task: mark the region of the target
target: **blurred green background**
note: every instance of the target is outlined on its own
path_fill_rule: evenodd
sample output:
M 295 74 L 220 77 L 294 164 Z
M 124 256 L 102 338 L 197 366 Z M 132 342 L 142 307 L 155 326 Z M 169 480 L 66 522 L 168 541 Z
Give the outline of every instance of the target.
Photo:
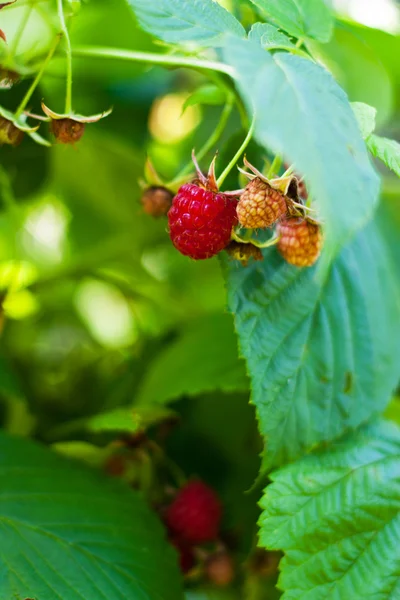
M 113 115 L 95 125 L 89 125 L 78 145 L 42 148 L 26 137 L 19 148 L 3 146 L 0 150 L 0 288 L 2 303 L 0 318 L 0 416 L 3 427 L 16 434 L 31 436 L 94 464 L 102 464 L 122 435 L 144 429 L 162 446 L 169 460 L 187 475 L 199 475 L 216 488 L 225 503 L 225 530 L 240 562 L 244 562 L 255 542 L 258 491 L 245 495 L 257 476 L 260 447 L 244 364 L 239 360 L 231 316 L 226 314 L 224 284 L 217 258 L 197 263 L 178 254 L 171 246 L 164 219 L 154 220 L 143 214 L 140 199 L 145 160 L 148 155 L 162 177 L 169 182 L 189 161 L 192 148 L 200 148 L 214 130 L 222 107 L 193 105 L 181 117 L 183 102 L 206 78 L 182 69 L 168 70 L 106 60 L 75 59 L 73 108 L 81 114 L 95 114 L 113 106 Z M 333 41 L 313 48 L 350 95 L 350 100 L 369 103 L 378 109 L 378 133 L 400 140 L 400 8 L 391 0 L 335 1 L 338 17 Z M 97 45 L 157 52 L 165 50 L 137 28 L 124 0 L 86 2 L 71 23 L 72 46 Z M 29 67 L 41 61 L 57 29 L 52 2 L 37 1 L 16 49 L 18 63 Z M 398 266 L 400 254 L 398 241 L 400 181 L 379 165 L 383 179 L 383 200 L 379 217 Z M 31 111 L 39 113 L 41 98 L 53 110 L 62 112 L 64 100 L 64 57 L 54 59 L 31 103 Z M 233 156 L 243 135 L 238 114 L 233 114 L 218 146 L 221 165 Z M 7 34 L 10 45 L 29 6 L 24 2 L 1 11 L 0 26 Z M 30 83 L 25 79 L 10 90 L 1 90 L 1 106 L 14 109 Z M 221 1 L 246 23 L 254 22 L 254 14 L 246 1 Z M 247 598 L 274 598 L 275 593 L 251 579 Z M 155 467 L 144 475 L 140 465 L 138 479 L 151 496 Z M 190 598 L 236 598 L 234 587 L 230 593 L 193 592 Z M 202 162 L 206 169 L 214 152 Z M 237 186 L 235 173 L 230 184 Z

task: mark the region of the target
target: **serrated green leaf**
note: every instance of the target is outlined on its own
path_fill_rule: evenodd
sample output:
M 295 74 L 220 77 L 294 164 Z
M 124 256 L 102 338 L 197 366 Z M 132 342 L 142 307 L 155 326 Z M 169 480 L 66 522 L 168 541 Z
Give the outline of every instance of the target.
M 297 600 L 302 597 L 311 600 L 365 600 L 394 600 L 400 596 L 400 429 L 395 425 L 382 421 L 355 434 L 326 452 L 307 457 L 297 463 L 272 474 L 273 483 L 267 487 L 262 503 L 264 511 L 260 520 L 260 543 L 271 549 L 283 549 L 286 554 L 280 565 L 281 573 L 278 585 L 285 591 L 282 600 Z
M 194 42 L 201 46 L 215 46 L 222 45 L 225 34 L 229 33 L 239 37 L 245 38 L 245 30 L 235 17 L 215 1 L 211 0 L 192 0 L 188 2 L 184 0 L 158 0 L 154 2 L 147 0 L 126 0 L 134 12 L 142 28 L 162 40 L 169 43 L 179 43 Z
M 1 535 L 0 558 L 0 586 L 2 598 L 35 598 L 42 600 L 87 600 L 91 599 L 124 600 L 131 598 L 147 600 L 174 600 L 183 598 L 175 555 L 165 540 L 161 526 L 140 497 L 118 482 L 105 478 L 95 471 L 83 468 L 35 444 L 0 434 L 0 513 Z
M 205 392 L 219 390 L 224 392 L 245 391 L 249 390 L 249 385 L 244 362 L 238 358 L 237 343 L 234 333 L 232 321 L 228 315 L 218 315 L 201 318 L 190 324 L 176 341 L 172 343 L 156 357 L 146 373 L 137 397 L 136 402 L 140 404 L 165 403 L 183 396 L 193 396 Z
M 339 437 L 349 428 L 356 427 L 384 409 L 399 378 L 398 362 L 400 334 L 400 315 L 399 300 L 386 250 L 374 227 L 369 225 L 338 256 L 325 280 L 316 277 L 317 267 L 302 269 L 288 265 L 275 250 L 270 250 L 262 263 L 256 262 L 241 270 L 226 260 L 229 309 L 234 313 L 241 352 L 246 359 L 252 383 L 252 400 L 258 409 L 259 426 L 266 443 L 265 465 L 267 469 L 293 460 L 317 445 Z
M 214 105 L 220 105 L 224 103 L 226 99 L 226 95 L 220 88 L 215 85 L 210 84 L 199 87 L 196 91 L 187 98 L 184 104 L 182 110 L 182 114 L 190 106 L 199 104 Z
M 271 24 L 263 23 L 255 23 L 252 27 L 249 33 L 248 38 L 259 43 L 263 48 L 267 50 L 271 48 L 287 48 L 289 49 L 295 47 L 288 37 Z
M 256 6 L 274 22 L 274 24 L 288 33 L 298 38 L 312 38 L 322 42 L 328 42 L 333 32 L 333 16 L 323 0 L 251 0 Z
M 376 118 L 377 110 L 367 104 L 360 102 L 352 102 L 351 106 L 355 115 L 360 128 L 360 130 L 364 140 L 368 138 L 372 134 L 375 129 L 376 123 Z
M 368 148 L 373 155 L 378 158 L 391 170 L 398 176 L 400 177 L 400 145 L 397 141 L 382 137 L 372 134 L 367 141 Z
M 255 112 L 255 137 L 259 143 L 284 156 L 287 163 L 294 163 L 296 170 L 304 176 L 318 207 L 325 229 L 325 262 L 329 260 L 371 216 L 377 204 L 379 188 L 379 180 L 372 166 L 355 117 L 345 94 L 326 70 L 321 66 L 301 57 L 279 52 L 273 55 L 264 52 L 255 42 L 230 39 L 225 46 L 225 60 L 234 67 L 238 86 L 250 112 Z

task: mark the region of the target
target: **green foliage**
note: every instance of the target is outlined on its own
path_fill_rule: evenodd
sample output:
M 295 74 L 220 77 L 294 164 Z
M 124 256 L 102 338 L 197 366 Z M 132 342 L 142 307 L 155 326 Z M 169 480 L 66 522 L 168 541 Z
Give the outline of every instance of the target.
M 336 253 L 371 216 L 377 203 L 379 184 L 378 179 L 372 168 L 353 113 L 345 95 L 325 69 L 303 58 L 286 53 L 268 54 L 251 42 L 230 40 L 225 47 L 226 60 L 235 68 L 237 83 L 249 110 L 255 114 L 255 136 L 260 144 L 282 154 L 288 163 L 294 163 L 297 171 L 304 176 L 312 194 L 317 200 L 325 228 L 327 257 Z
M 183 106 L 183 111 L 190 106 L 193 106 L 199 104 L 215 105 L 219 105 L 223 104 L 226 98 L 226 94 L 216 85 L 205 85 L 196 89 L 196 91 L 188 97 Z
M 398 292 L 393 283 L 385 248 L 372 226 L 360 233 L 352 243 L 342 251 L 325 280 L 317 279 L 315 268 L 300 270 L 285 263 L 274 250 L 270 251 L 262 264 L 254 263 L 241 272 L 229 263 L 226 268 L 229 308 L 234 314 L 242 355 L 246 358 L 253 389 L 252 400 L 257 408 L 260 428 L 266 443 L 264 466 L 270 468 L 295 459 L 317 445 L 338 438 L 349 428 L 354 428 L 385 408 L 398 378 L 397 356 L 399 351 L 399 311 Z
M 263 23 L 255 23 L 250 30 L 248 37 L 251 40 L 258 41 L 265 50 L 268 50 L 272 48 L 285 48 L 290 49 L 294 47 L 294 45 L 288 37 L 271 24 Z
M 180 336 L 159 354 L 152 362 L 143 380 L 136 399 L 136 403 L 143 404 L 163 404 L 183 396 L 193 396 L 209 391 L 220 391 L 224 392 L 241 391 L 246 391 L 249 385 L 245 370 L 244 361 L 239 360 L 237 356 L 237 343 L 234 335 L 231 317 L 218 315 L 196 320 L 185 327 Z
M 378 126 L 384 125 L 393 114 L 394 104 L 394 98 L 396 94 L 396 78 L 391 76 L 397 67 L 393 59 L 397 51 L 396 38 L 384 32 L 364 27 L 346 20 L 345 22 L 337 22 L 332 39 L 326 44 L 320 44 L 308 42 L 308 47 L 312 48 L 313 55 L 327 66 L 338 82 L 346 91 L 351 101 L 363 102 L 377 109 L 377 120 Z M 391 48 L 392 61 L 384 60 L 382 54 L 387 54 L 387 48 Z
M 354 112 L 358 122 L 362 136 L 364 140 L 368 138 L 372 133 L 375 129 L 376 125 L 376 109 L 364 103 L 358 102 L 353 102 L 351 106 Z
M 333 27 L 333 20 L 331 11 L 327 7 L 324 0 L 251 0 L 260 10 L 262 14 L 266 14 L 273 22 L 276 26 L 282 29 L 291 35 L 300 38 L 312 38 L 326 43 L 331 38 Z
M 397 175 L 400 177 L 400 145 L 397 141 L 382 137 L 372 134 L 367 140 L 367 145 L 372 154 L 378 158 L 390 169 Z
M 398 423 L 400 332 L 399 180 L 384 169 L 374 172 L 370 153 L 400 175 L 400 144 L 395 140 L 400 108 L 399 37 L 342 19 L 322 0 L 98 0 L 16 0 L 1 11 L 0 76 L 3 139 L 10 120 L 27 132 L 19 148 L 2 147 L 0 177 L 0 422 L 5 433 L 0 433 L 0 599 L 134 600 L 271 600 L 281 596 L 276 586 L 281 549 L 284 553 L 279 584 L 285 599 L 387 600 L 399 597 L 400 430 L 386 422 L 371 423 L 380 414 Z M 244 266 L 223 252 L 219 260 L 190 261 L 172 246 L 166 219 L 145 215 L 144 188 L 163 184 L 173 193 L 196 176 L 190 155 L 194 147 L 204 173 L 216 152 L 220 189 L 241 190 L 248 181 L 237 169 L 244 155 L 264 174 L 282 175 L 287 167 L 304 180 L 301 196 L 322 228 L 325 244 L 320 261 L 310 269 L 290 267 L 273 247 Z M 177 557 L 159 521 L 178 487 L 193 476 L 203 479 L 220 497 L 224 515 L 217 540 L 195 549 L 195 568 L 187 577 L 179 575 Z M 95 115 L 113 105 L 114 110 L 106 120 L 88 124 L 81 140 L 71 147 L 55 143 L 51 124 L 40 122 L 41 98 L 52 112 L 62 115 L 71 95 L 74 114 Z M 223 548 L 233 560 L 233 580 L 221 588 L 208 571 L 210 555 Z M 274 469 L 262 501 L 261 544 L 270 550 L 256 549 L 259 489 L 254 485 L 264 447 L 262 476 Z M 261 246 L 273 233 L 236 229 L 233 234 Z M 51 446 L 58 454 L 9 434 L 34 438 Z M 375 216 L 380 188 L 383 200 Z
M 215 46 L 222 45 L 224 36 L 228 33 L 241 37 L 245 37 L 245 31 L 241 24 L 227 11 L 214 0 L 193 0 L 189 3 L 178 0 L 159 0 L 155 2 L 148 2 L 148 0 L 127 0 L 138 19 L 141 26 L 147 31 L 166 42 L 178 44 L 188 42 L 194 42 L 202 46 Z
M 74 600 L 85 598 L 103 597 L 109 600 L 119 600 L 134 597 L 152 600 L 158 598 L 177 600 L 183 597 L 174 553 L 167 545 L 160 525 L 140 497 L 123 486 L 65 460 L 34 444 L 2 434 L 0 440 L 1 490 L 0 494 L 2 537 L 0 553 L 1 573 L 1 590 L 4 598 L 21 597 L 36 597 L 42 600 L 53 600 L 58 597 Z
M 272 474 L 273 484 L 267 488 L 262 501 L 263 513 L 260 523 L 260 542 L 269 548 L 284 549 L 286 554 L 281 564 L 280 586 L 284 591 L 283 600 L 307 597 L 311 600 L 350 598 L 356 600 L 367 598 L 386 599 L 398 597 L 400 550 L 398 545 L 400 502 L 400 428 L 383 421 L 364 429 L 335 445 L 330 449 L 305 458 L 297 463 Z
M 363 137 L 366 141 L 367 146 L 373 156 L 379 159 L 391 170 L 400 177 L 400 144 L 396 141 L 373 134 L 376 124 L 376 109 L 364 103 L 352 103 L 352 107 L 354 111 L 360 127 Z

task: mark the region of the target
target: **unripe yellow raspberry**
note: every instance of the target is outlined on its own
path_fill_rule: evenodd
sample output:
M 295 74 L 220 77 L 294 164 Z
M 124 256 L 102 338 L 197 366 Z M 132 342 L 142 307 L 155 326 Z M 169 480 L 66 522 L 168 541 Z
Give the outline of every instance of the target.
M 295 218 L 284 219 L 277 226 L 277 233 L 280 237 L 277 246 L 278 251 L 288 263 L 300 267 L 310 267 L 316 262 L 320 254 L 322 246 L 322 234 L 321 227 L 302 218 Z
M 285 196 L 266 182 L 257 177 L 249 182 L 240 198 L 237 208 L 237 212 L 238 220 L 241 226 L 248 229 L 265 228 L 270 227 L 287 213 L 287 205 Z

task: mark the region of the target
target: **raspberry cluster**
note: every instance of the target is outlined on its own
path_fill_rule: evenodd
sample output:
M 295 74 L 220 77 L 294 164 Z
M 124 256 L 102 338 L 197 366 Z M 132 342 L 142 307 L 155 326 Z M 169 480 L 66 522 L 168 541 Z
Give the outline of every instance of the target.
M 295 176 L 282 177 L 270 181 L 249 163 L 245 159 L 245 165 L 250 169 L 251 173 L 241 171 L 251 179 L 240 197 L 237 208 L 238 221 L 241 226 L 248 229 L 263 229 L 269 227 L 276 226 L 277 242 L 277 250 L 289 264 L 299 267 L 308 267 L 313 265 L 318 258 L 322 247 L 322 233 L 319 224 L 306 216 L 306 210 L 303 202 L 308 193 L 304 183 Z
M 201 172 L 193 154 L 197 177 L 193 182 L 183 184 L 172 199 L 172 204 L 169 190 L 161 186 L 154 186 L 147 189 L 142 198 L 142 204 L 145 212 L 157 217 L 167 213 L 171 241 L 180 253 L 195 260 L 201 260 L 211 258 L 225 249 L 231 257 L 246 266 L 249 260 L 262 260 L 263 256 L 260 248 L 276 243 L 278 251 L 287 262 L 298 267 L 308 267 L 313 265 L 319 257 L 322 245 L 322 234 L 320 225 L 308 216 L 308 207 L 303 203 L 308 195 L 304 182 L 296 176 L 289 175 L 269 180 L 244 158 L 244 163 L 248 170 L 239 169 L 250 181 L 243 190 L 223 192 L 219 191 L 215 175 L 215 158 L 206 176 Z M 256 230 L 275 227 L 277 236 L 263 244 L 252 238 L 243 239 L 234 230 L 237 225 L 248 230 Z

